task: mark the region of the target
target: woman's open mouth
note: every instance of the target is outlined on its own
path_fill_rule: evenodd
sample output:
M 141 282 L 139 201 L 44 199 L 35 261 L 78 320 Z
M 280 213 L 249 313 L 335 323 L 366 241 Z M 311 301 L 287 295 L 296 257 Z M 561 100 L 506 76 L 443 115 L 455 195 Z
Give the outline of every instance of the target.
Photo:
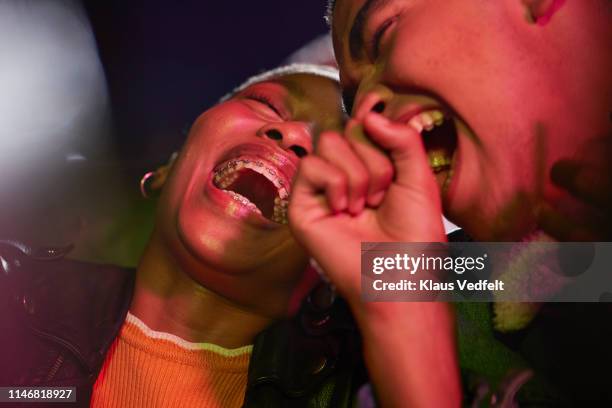
M 287 210 L 289 202 L 289 183 L 277 168 L 262 159 L 247 157 L 239 157 L 224 162 L 213 170 L 213 185 L 246 207 L 269 220 L 281 224 L 287 224 Z

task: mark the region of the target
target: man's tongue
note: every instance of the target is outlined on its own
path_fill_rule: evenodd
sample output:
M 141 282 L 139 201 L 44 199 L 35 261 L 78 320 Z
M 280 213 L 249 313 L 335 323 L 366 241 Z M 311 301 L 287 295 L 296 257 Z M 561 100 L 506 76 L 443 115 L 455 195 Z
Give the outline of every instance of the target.
M 261 212 L 264 217 L 271 219 L 274 212 L 275 199 L 277 195 L 276 187 L 264 176 L 250 169 L 242 169 L 233 183 L 226 187 L 225 190 L 232 191 L 241 195 L 253 203 Z

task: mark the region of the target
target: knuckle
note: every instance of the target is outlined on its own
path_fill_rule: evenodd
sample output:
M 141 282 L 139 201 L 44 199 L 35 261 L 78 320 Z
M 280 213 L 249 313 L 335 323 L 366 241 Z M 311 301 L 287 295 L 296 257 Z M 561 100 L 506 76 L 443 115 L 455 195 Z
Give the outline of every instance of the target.
M 378 190 L 382 188 L 386 187 L 392 182 L 394 174 L 394 168 L 392 164 L 386 159 L 382 159 L 374 161 L 369 166 L 371 182 L 371 188 L 374 190 Z
M 375 172 L 377 181 L 383 185 L 387 185 L 392 181 L 394 172 L 393 166 L 390 163 L 386 162 L 376 167 L 374 171 Z
M 339 137 L 335 132 L 327 131 L 320 134 L 318 145 L 316 150 L 320 152 L 326 151 L 332 148 L 337 144 Z
M 300 172 L 302 173 L 309 174 L 315 170 L 319 163 L 318 159 L 316 157 L 310 156 L 306 156 L 306 157 L 301 159 L 298 170 L 298 176 Z
M 366 169 L 362 167 L 354 170 L 351 174 L 353 187 L 361 192 L 366 191 L 370 180 L 370 176 Z
M 329 178 L 330 184 L 334 185 L 335 186 L 342 186 L 347 184 L 347 177 L 344 173 L 339 170 L 337 170 L 330 173 Z

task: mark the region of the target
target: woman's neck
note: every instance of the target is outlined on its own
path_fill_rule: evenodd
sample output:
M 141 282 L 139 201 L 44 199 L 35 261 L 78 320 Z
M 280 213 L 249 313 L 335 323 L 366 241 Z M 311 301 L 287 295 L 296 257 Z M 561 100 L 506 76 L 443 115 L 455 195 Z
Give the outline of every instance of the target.
M 173 334 L 191 342 L 201 342 L 212 343 L 227 348 L 236 348 L 253 343 L 255 336 L 271 323 L 271 318 L 248 310 L 207 289 L 195 281 L 179 267 L 163 245 L 153 235 L 138 266 L 134 296 L 130 309 L 132 313 L 154 330 Z

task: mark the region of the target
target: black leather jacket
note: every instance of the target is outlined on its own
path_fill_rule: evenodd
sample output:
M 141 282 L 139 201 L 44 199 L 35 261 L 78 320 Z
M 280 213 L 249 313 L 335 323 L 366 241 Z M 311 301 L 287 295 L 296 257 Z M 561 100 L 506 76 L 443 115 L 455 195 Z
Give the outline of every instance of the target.
M 0 321 L 1 344 L 0 353 L 0 386 L 76 386 L 77 403 L 66 403 L 71 407 L 89 407 L 92 390 L 109 348 L 124 322 L 133 292 L 135 274 L 133 270 L 106 265 L 97 265 L 64 259 L 69 249 L 48 249 L 37 251 L 15 242 L 0 241 L 0 300 L 3 306 Z M 264 331 L 256 338 L 249 367 L 245 407 L 350 407 L 357 388 L 364 382 L 365 376 L 361 363 L 359 338 L 348 308 L 338 300 L 329 310 L 320 310 L 308 301 L 295 319 L 278 323 Z M 48 406 L 58 407 L 57 402 Z

